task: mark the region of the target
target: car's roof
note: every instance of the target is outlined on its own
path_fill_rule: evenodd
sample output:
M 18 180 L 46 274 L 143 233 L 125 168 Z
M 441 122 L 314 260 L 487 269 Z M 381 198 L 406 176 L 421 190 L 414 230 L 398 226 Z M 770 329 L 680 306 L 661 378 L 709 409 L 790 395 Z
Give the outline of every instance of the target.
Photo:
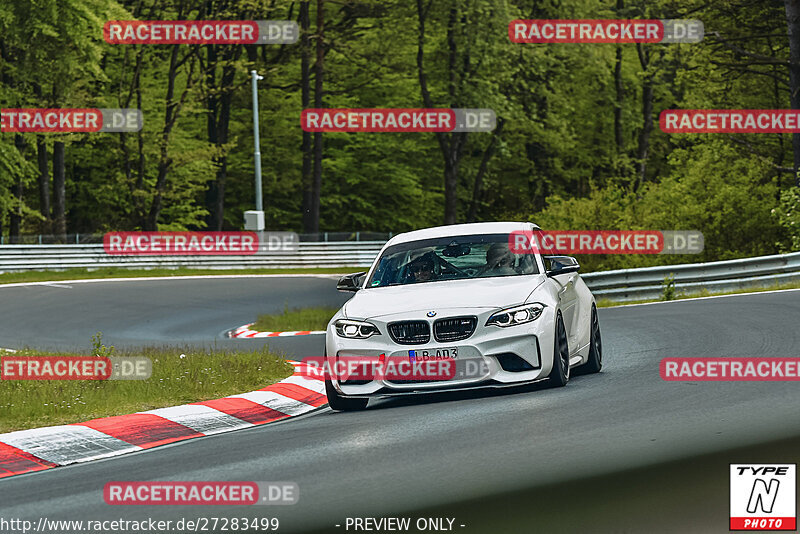
M 537 225 L 526 222 L 483 222 L 479 223 L 472 223 L 441 226 L 423 229 L 399 234 L 393 237 L 386 245 L 391 245 L 424 239 L 443 237 L 449 237 L 463 235 L 486 234 L 510 233 L 516 231 L 523 231 L 530 230 L 531 226 L 535 229 L 539 228 Z

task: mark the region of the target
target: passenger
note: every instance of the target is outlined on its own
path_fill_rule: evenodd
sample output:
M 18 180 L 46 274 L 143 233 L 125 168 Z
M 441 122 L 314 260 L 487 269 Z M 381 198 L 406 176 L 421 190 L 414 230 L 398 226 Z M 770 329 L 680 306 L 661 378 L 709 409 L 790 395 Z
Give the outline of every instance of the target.
M 506 243 L 495 243 L 488 248 L 486 255 L 486 264 L 481 271 L 481 275 L 496 276 L 513 275 L 518 274 L 514 267 L 515 260 L 514 256 L 510 251 Z

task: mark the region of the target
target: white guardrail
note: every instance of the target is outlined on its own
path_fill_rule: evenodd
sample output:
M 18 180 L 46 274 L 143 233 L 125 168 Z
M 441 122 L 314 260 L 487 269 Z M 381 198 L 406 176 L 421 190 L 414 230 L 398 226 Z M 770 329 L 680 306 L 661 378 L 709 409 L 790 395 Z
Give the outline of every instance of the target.
M 102 244 L 65 245 L 0 245 L 0 272 L 17 272 L 37 270 L 60 270 L 72 268 L 89 268 L 116 267 L 136 269 L 169 268 L 235 269 L 317 267 L 364 269 L 370 265 L 385 241 L 362 241 L 358 242 L 300 242 L 298 251 L 242 256 L 113 256 L 105 253 Z M 713 292 L 772 286 L 783 283 L 800 281 L 800 252 L 787 254 L 704 263 L 682 264 L 581 274 L 597 298 L 608 298 L 615 301 L 658 299 L 663 295 L 665 278 L 674 274 L 675 294 L 696 294 L 706 290 Z

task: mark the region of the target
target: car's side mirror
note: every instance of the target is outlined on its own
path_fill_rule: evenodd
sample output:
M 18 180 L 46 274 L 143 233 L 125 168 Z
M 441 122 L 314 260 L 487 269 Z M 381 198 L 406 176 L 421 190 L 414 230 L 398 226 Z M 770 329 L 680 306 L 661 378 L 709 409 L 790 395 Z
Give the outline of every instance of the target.
M 567 273 L 578 272 L 580 266 L 578 262 L 574 257 L 566 256 L 544 256 L 543 258 L 545 262 L 546 272 L 547 276 L 556 276 Z
M 337 285 L 337 290 L 342 291 L 346 291 L 355 292 L 361 289 L 361 285 L 363 281 L 363 278 L 366 274 L 366 272 L 355 273 L 346 275 L 340 278 Z

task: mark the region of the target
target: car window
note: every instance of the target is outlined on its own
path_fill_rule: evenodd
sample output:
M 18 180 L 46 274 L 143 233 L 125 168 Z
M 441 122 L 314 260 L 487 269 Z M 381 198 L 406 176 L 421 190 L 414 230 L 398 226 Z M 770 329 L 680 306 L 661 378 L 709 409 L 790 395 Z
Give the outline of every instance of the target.
M 524 254 L 514 253 L 509 250 L 509 234 L 484 234 L 428 239 L 395 245 L 386 249 L 379 259 L 377 267 L 366 284 L 367 288 L 421 283 L 435 281 L 529 275 L 539 273 L 534 254 Z

